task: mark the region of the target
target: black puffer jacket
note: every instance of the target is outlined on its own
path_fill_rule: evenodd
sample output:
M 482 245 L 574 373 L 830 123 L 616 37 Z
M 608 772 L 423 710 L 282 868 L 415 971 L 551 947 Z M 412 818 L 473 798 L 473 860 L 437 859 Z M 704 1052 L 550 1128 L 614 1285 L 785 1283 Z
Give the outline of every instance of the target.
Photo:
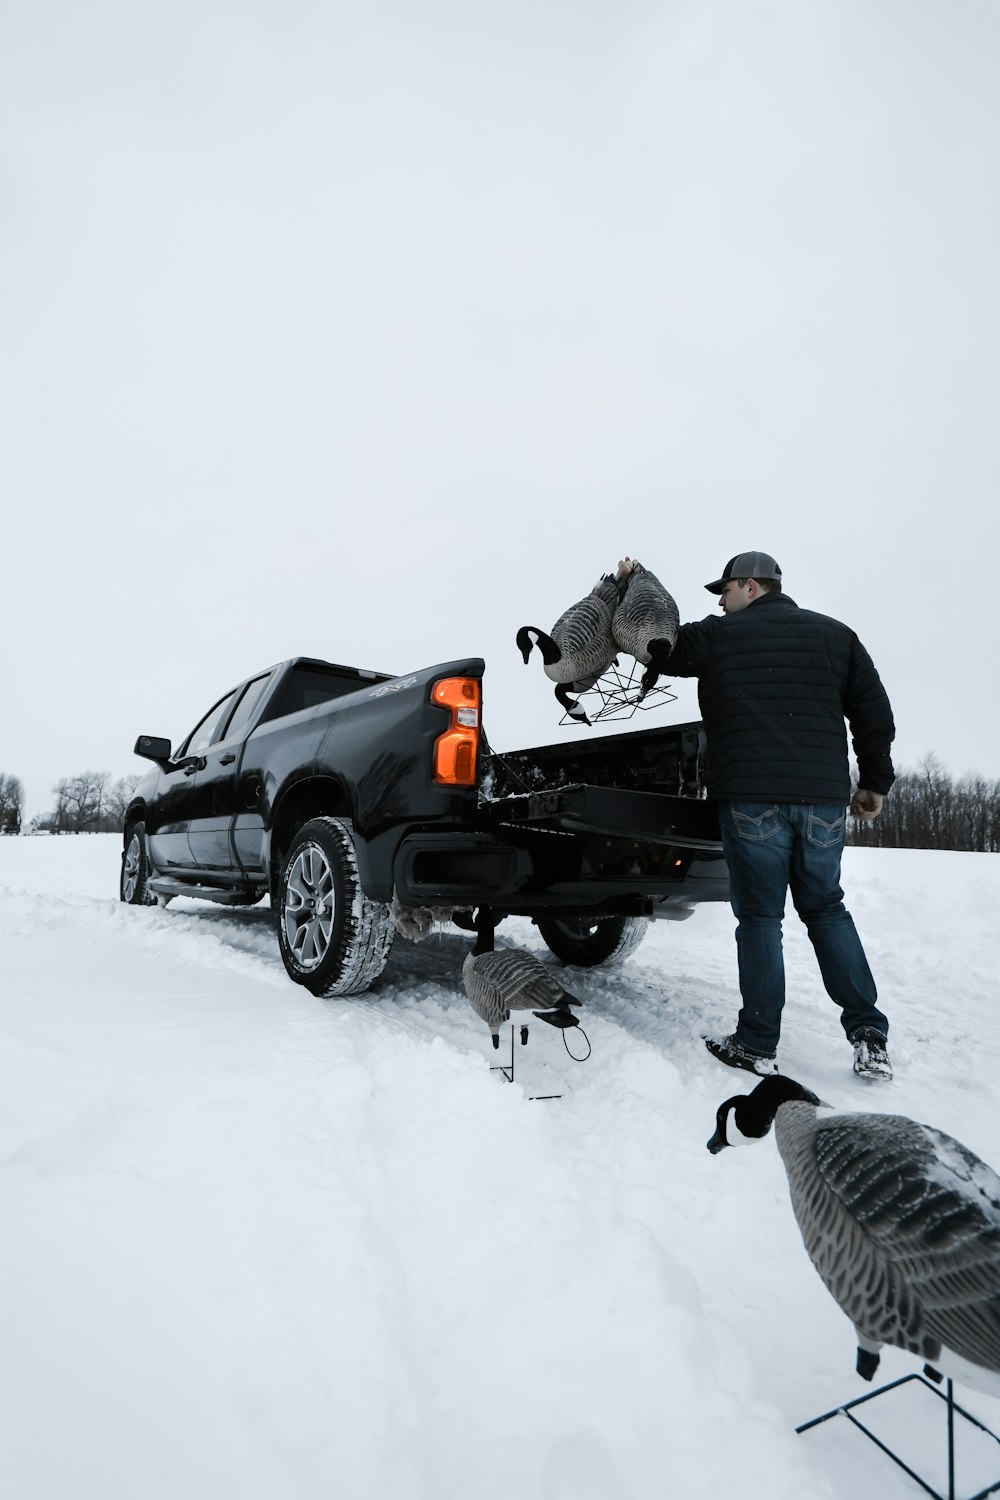
M 729 800 L 838 803 L 850 800 L 850 782 L 845 717 L 850 724 L 861 786 L 884 795 L 895 780 L 890 755 L 894 725 L 889 701 L 873 663 L 855 633 L 840 621 L 800 608 L 784 593 L 766 592 L 736 614 L 710 617 L 681 627 L 666 670 L 673 675 L 699 678 L 698 695 L 708 743 L 706 780 L 709 797 Z

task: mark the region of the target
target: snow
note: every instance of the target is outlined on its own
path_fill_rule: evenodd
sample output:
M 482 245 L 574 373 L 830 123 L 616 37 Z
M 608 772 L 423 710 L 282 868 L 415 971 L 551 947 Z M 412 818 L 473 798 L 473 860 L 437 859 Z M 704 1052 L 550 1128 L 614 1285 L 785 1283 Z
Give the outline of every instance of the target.
M 462 992 L 460 966 L 470 940 L 452 929 L 417 946 L 398 938 L 379 986 L 355 1000 L 319 1001 L 286 979 L 268 909 L 223 909 L 181 899 L 165 910 L 124 908 L 117 900 L 118 839 L 0 838 L 1 1397 L 4 1492 L 19 1500 L 229 1500 L 361 1500 L 607 1500 L 658 1495 L 793 1500 L 913 1496 L 917 1487 L 842 1417 L 798 1437 L 794 1427 L 869 1389 L 854 1373 L 854 1333 L 816 1276 L 801 1245 L 773 1136 L 750 1150 L 707 1153 L 719 1102 L 754 1085 L 707 1055 L 701 1033 L 731 1027 L 736 1007 L 734 924 L 727 906 L 703 906 L 685 924 L 661 923 L 623 968 L 558 972 L 580 997 L 592 1058 L 573 1063 L 559 1033 L 532 1021 L 527 1047 L 515 1046 L 515 1082 L 490 1069 L 511 1059 L 508 1028 L 498 1054 Z M 906 1113 L 954 1136 L 991 1165 L 1000 1163 L 994 1072 L 1000 1047 L 1000 858 L 973 854 L 848 850 L 844 883 L 891 1021 L 892 1085 L 862 1084 L 795 917 L 785 924 L 789 997 L 779 1063 L 834 1107 Z M 943 1485 L 944 1425 L 923 1387 L 909 1386 L 897 1436 L 918 1469 Z M 982 1453 L 959 1431 L 959 1494 L 1000 1478 L 1000 1446 Z M 1000 1401 L 962 1390 L 961 1404 L 1000 1431 Z M 508 921 L 498 935 L 549 957 L 529 922 Z M 878 1379 L 892 1380 L 917 1367 L 908 1355 L 885 1350 Z

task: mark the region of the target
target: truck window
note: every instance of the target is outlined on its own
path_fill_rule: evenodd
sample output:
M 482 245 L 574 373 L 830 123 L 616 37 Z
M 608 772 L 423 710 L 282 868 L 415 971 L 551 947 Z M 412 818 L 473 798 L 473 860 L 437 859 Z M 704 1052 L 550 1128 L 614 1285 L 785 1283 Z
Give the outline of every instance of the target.
M 363 684 L 354 676 L 348 677 L 314 667 L 296 666 L 291 672 L 276 702 L 266 715 L 268 719 L 283 717 L 357 691 Z
M 187 741 L 176 754 L 181 755 L 197 755 L 209 746 L 217 727 L 233 706 L 237 695 L 234 689 L 209 712 L 192 732 Z
M 236 738 L 241 736 L 259 701 L 265 686 L 270 679 L 270 674 L 265 674 L 248 683 L 224 732 L 224 739 Z

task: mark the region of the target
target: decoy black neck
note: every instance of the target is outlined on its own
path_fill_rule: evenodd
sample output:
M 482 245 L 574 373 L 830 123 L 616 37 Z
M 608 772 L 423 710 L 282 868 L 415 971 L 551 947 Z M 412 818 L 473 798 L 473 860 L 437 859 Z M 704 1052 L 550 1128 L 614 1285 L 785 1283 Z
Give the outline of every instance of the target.
M 766 1135 L 772 1125 L 778 1110 L 783 1104 L 791 1102 L 804 1102 L 817 1107 L 822 1102 L 815 1094 L 793 1079 L 783 1075 L 772 1075 L 761 1082 L 751 1093 L 740 1100 L 736 1108 L 736 1120 L 742 1134 L 755 1137 Z
M 543 663 L 547 666 L 556 664 L 561 658 L 561 651 L 551 636 L 536 627 L 524 626 L 517 632 L 516 643 L 526 664 L 528 660 L 533 646 L 536 643 L 543 657 Z M 535 638 L 534 643 L 531 638 L 532 634 Z
M 554 695 L 571 719 L 578 723 L 590 725 L 590 720 L 579 702 L 571 697 L 567 688 L 564 684 L 559 684 L 555 689 Z
M 491 915 L 478 910 L 473 924 L 476 932 L 476 940 L 471 951 L 474 956 L 479 956 L 483 954 L 493 952 L 495 948 L 495 936 L 496 922 Z

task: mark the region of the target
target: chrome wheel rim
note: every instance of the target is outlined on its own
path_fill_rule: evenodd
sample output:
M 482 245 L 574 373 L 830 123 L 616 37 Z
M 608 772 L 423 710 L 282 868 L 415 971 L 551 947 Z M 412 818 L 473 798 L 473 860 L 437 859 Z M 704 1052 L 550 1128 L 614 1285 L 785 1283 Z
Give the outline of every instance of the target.
M 294 859 L 286 881 L 283 923 L 287 946 L 298 967 L 306 971 L 314 970 L 328 954 L 332 938 L 336 906 L 333 871 L 324 853 L 317 845 L 309 844 L 302 848 Z
M 127 902 L 132 902 L 138 883 L 141 858 L 141 848 L 138 835 L 134 835 L 123 857 L 123 878 L 122 885 L 124 897 Z

